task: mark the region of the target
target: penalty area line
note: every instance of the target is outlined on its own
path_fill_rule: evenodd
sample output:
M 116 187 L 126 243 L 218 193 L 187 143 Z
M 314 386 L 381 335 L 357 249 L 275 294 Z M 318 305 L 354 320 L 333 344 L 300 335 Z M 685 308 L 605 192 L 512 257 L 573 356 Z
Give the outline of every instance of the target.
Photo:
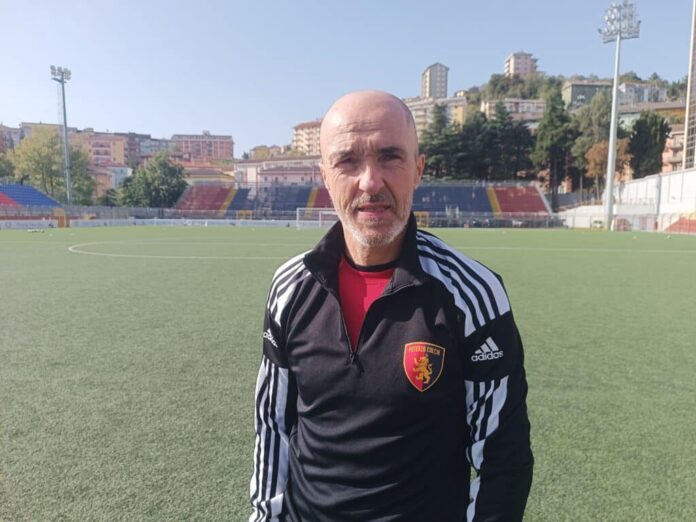
M 96 244 L 94 243 L 88 243 L 84 244 L 78 244 L 68 247 L 69 253 L 106 257 L 141 259 L 158 259 L 181 260 L 255 260 L 259 261 L 268 260 L 286 260 L 287 256 L 280 257 L 262 256 L 183 256 L 161 255 L 124 254 L 99 252 L 95 252 L 86 250 L 80 250 L 80 247 Z

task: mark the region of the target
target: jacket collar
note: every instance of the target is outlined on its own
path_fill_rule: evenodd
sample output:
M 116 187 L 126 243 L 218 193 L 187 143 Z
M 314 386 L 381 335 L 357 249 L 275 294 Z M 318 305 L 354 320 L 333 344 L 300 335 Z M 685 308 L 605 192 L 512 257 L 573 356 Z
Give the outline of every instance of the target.
M 345 252 L 344 230 L 340 221 L 334 224 L 314 248 L 304 256 L 305 265 L 318 281 L 327 289 L 338 294 L 338 265 Z M 406 228 L 406 232 L 401 251 L 397 260 L 395 269 L 391 280 L 385 289 L 385 293 L 394 292 L 406 286 L 419 285 L 424 283 L 427 277 L 420 264 L 417 246 L 417 226 L 415 216 L 411 213 Z

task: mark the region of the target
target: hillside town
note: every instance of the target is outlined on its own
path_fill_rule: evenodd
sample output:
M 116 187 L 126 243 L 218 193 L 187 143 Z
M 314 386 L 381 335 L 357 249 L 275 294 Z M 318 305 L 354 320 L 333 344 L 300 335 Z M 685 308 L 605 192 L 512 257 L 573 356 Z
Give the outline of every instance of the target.
M 603 104 L 594 109 L 607 124 L 612 82 L 592 75 L 567 78 L 549 75 L 539 70 L 537 60 L 531 53 L 519 51 L 508 55 L 500 73 L 493 74 L 486 85 L 451 91 L 448 82 L 449 67 L 440 63 L 431 64 L 421 73 L 421 95 L 403 98 L 414 118 L 421 147 L 426 155 L 433 156 L 430 144 L 439 132 L 455 132 L 479 118 L 492 124 L 498 116 L 525 134 L 511 146 L 525 147 L 516 171 L 504 173 L 490 164 L 485 171 L 459 166 L 442 167 L 429 162 L 426 174 L 432 179 L 456 180 L 537 179 L 548 186 L 548 167 L 531 159 L 538 128 L 547 111 L 548 98 L 556 93 L 562 99 L 563 109 L 572 120 L 577 120 L 592 107 L 593 100 L 602 98 Z M 299 123 L 292 128 L 289 144 L 260 144 L 235 156 L 235 143 L 232 134 L 218 135 L 203 130 L 200 134 L 175 134 L 168 138 L 157 138 L 137 131 L 109 132 L 86 128 L 67 127 L 69 145 L 84 155 L 87 174 L 92 181 L 92 193 L 83 197 L 83 202 L 118 202 L 116 194 L 127 179 L 144 166 L 155 156 L 164 154 L 173 162 L 183 167 L 187 183 L 218 182 L 245 184 L 315 185 L 321 183 L 318 171 L 320 118 Z M 623 75 L 618 86 L 619 120 L 625 135 L 630 134 L 633 125 L 643 114 L 654 114 L 668 124 L 659 172 L 670 172 L 681 168 L 686 104 L 686 80 L 669 83 L 655 74 L 645 80 L 630 72 Z M 0 124 L 0 179 L 32 183 L 31 176 L 22 177 L 17 161 L 12 161 L 33 138 L 48 134 L 60 137 L 61 124 L 38 122 L 22 122 L 16 127 Z M 591 182 L 585 157 L 590 147 L 586 147 L 575 164 L 574 177 L 567 170 L 558 183 L 558 193 L 571 192 L 587 188 Z M 621 179 L 631 179 L 636 173 L 627 161 Z M 582 125 L 578 123 L 575 141 L 584 139 Z M 593 146 L 602 141 L 600 136 L 585 136 Z M 656 172 L 639 172 L 641 176 Z M 59 192 L 50 195 L 60 198 Z

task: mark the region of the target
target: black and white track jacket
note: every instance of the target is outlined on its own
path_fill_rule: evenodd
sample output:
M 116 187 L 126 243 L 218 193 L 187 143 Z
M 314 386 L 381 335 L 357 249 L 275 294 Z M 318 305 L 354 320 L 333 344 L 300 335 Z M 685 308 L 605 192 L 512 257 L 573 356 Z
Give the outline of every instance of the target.
M 252 521 L 437 521 L 508 522 L 521 520 L 531 483 L 533 459 L 530 447 L 530 429 L 525 401 L 527 393 L 522 346 L 503 284 L 496 274 L 417 227 L 411 216 L 401 254 L 389 284 L 367 312 L 354 356 L 351 352 L 338 298 L 338 265 L 344 251 L 343 230 L 338 222 L 311 252 L 294 257 L 278 269 L 272 282 L 265 313 L 263 355 L 256 388 L 254 472 L 251 481 Z

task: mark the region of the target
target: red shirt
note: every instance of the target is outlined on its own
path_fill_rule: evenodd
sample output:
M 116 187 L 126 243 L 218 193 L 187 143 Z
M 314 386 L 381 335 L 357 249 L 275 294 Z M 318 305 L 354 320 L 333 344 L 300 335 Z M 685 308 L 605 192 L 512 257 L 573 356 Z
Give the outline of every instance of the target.
M 356 350 L 363 321 L 370 306 L 382 293 L 393 273 L 395 263 L 390 263 L 386 265 L 379 265 L 372 267 L 363 267 L 351 264 L 344 256 L 339 263 L 338 277 L 340 302 L 343 315 L 352 350 Z

